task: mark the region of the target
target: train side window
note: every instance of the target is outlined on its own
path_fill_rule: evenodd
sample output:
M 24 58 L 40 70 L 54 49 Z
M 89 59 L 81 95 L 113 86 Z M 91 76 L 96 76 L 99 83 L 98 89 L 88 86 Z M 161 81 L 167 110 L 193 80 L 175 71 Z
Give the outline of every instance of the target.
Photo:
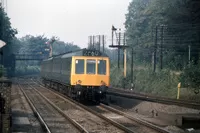
M 63 58 L 62 61 L 62 74 L 66 74 L 64 75 L 70 74 L 71 70 L 71 58 Z
M 58 73 L 60 73 L 61 66 L 60 65 L 60 59 L 58 58 L 54 60 L 53 63 L 53 72 Z
M 78 59 L 76 60 L 75 61 L 75 73 L 78 74 L 84 74 L 84 60 L 82 59 Z
M 105 75 L 106 75 L 106 60 L 98 60 L 98 74 Z
M 95 74 L 96 72 L 96 60 L 87 60 L 87 74 Z

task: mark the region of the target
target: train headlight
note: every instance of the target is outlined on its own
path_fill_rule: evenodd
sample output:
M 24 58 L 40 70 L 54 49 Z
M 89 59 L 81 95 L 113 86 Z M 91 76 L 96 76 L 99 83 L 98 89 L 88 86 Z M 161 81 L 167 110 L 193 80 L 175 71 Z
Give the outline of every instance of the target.
M 101 82 L 101 86 L 102 84 L 103 86 L 107 84 L 102 80 Z
M 83 82 L 80 80 L 78 80 L 77 83 L 80 84 Z

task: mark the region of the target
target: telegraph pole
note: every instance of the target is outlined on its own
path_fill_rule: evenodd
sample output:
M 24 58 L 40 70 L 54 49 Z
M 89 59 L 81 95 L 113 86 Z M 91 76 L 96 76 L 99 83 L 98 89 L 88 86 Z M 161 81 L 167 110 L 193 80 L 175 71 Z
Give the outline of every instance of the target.
M 120 48 L 118 48 L 118 68 L 120 68 Z M 121 37 L 121 31 L 119 31 L 119 37 L 118 44 L 120 47 Z
M 160 68 L 162 71 L 163 65 L 163 38 L 164 26 L 162 24 L 161 29 L 161 39 L 160 52 Z
M 191 54 L 191 46 L 189 44 L 188 49 L 188 56 L 189 66 L 190 66 Z
M 156 59 L 157 45 L 157 33 L 158 29 L 156 24 L 156 28 L 155 39 L 154 52 L 154 66 L 153 70 L 155 73 L 156 69 Z
M 132 47 L 131 49 L 131 89 L 135 88 L 134 87 L 133 80 L 133 56 L 134 52 Z
M 125 59 L 126 49 L 124 48 L 123 51 L 124 49 L 123 60 L 123 69 L 125 66 Z M 123 42 L 124 47 L 125 45 L 126 41 L 125 38 L 125 34 L 124 32 L 124 36 L 123 39 L 124 37 Z
M 126 59 L 127 53 L 126 52 L 126 48 L 124 46 L 123 51 L 124 51 L 123 56 L 123 62 L 124 76 L 124 87 L 125 89 L 126 81 L 126 73 L 127 69 L 126 71 L 127 67 L 126 69 L 126 62 L 127 64 Z M 123 44 L 124 42 L 123 46 L 127 45 L 126 44 L 126 40 L 125 42 L 126 37 L 125 39 L 125 34 L 124 32 L 124 35 Z
M 126 49 L 124 47 L 124 65 L 123 63 L 124 69 L 124 78 L 126 78 Z

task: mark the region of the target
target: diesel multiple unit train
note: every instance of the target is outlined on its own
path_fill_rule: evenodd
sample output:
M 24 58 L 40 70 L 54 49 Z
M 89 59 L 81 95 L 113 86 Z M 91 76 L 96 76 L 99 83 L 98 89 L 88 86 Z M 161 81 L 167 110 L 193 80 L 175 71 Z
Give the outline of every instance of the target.
M 103 98 L 105 98 L 105 93 L 110 83 L 110 69 L 110 65 L 109 58 L 106 54 L 96 50 L 86 49 L 83 49 L 72 52 L 70 52 L 47 59 L 42 62 L 41 67 L 41 77 L 43 82 L 45 86 L 48 86 L 61 92 L 75 99 L 82 100 L 90 100 L 98 102 Z

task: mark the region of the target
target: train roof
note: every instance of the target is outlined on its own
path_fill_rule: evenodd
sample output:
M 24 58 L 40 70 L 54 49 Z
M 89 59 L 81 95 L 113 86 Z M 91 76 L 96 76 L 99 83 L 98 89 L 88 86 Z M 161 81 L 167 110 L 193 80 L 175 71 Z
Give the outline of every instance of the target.
M 53 60 L 51 59 L 55 58 L 68 58 L 74 56 L 97 56 L 104 57 L 108 57 L 106 54 L 98 50 L 92 49 L 79 49 L 79 50 L 67 52 L 67 53 L 62 54 L 51 57 L 43 61 Z

